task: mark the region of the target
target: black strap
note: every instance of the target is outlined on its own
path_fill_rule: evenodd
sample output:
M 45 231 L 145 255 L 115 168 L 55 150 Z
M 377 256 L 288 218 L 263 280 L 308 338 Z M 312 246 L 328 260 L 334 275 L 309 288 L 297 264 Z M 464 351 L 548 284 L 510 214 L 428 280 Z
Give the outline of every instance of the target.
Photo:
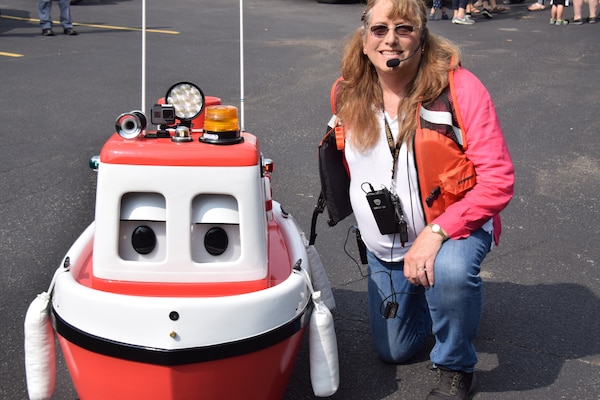
M 391 130 L 384 112 L 384 119 L 386 135 L 391 154 L 393 158 L 392 177 L 392 182 L 395 178 L 396 168 L 397 161 L 399 156 L 400 148 L 401 147 L 399 142 L 395 142 L 392 135 Z
M 311 223 L 311 229 L 309 239 L 309 245 L 314 245 L 317 236 L 316 229 L 316 224 L 318 215 L 323 213 L 326 205 L 325 199 L 322 191 L 321 191 L 316 205 L 313 212 Z

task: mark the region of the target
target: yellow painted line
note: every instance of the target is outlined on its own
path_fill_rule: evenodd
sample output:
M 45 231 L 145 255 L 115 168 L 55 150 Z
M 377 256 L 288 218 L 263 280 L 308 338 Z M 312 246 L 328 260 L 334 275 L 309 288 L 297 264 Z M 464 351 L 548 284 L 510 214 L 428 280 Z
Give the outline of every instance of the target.
M 95 28 L 111 30 L 139 31 L 143 31 L 141 28 L 127 27 L 95 24 L 77 23 L 73 23 L 74 26 L 92 27 Z M 14 16 L 5 15 L 1 15 L 0 17 L 10 19 L 30 22 L 39 23 L 40 21 L 39 19 L 18 17 Z M 177 35 L 181 32 L 168 30 L 151 29 L 146 29 L 146 32 L 166 34 Z M 54 25 L 60 25 L 60 21 L 52 21 Z
M 15 57 L 15 58 L 22 57 L 24 55 L 15 53 L 1 52 L 0 50 L 0 56 Z
M 98 28 L 103 29 L 115 30 L 138 31 L 142 31 L 142 28 L 125 27 L 117 26 L 103 25 L 93 24 L 77 23 L 73 23 L 74 26 L 81 26 Z M 181 33 L 177 31 L 153 29 L 146 29 L 146 32 L 166 34 L 177 35 Z M 59 24 L 59 21 L 53 21 L 54 24 Z

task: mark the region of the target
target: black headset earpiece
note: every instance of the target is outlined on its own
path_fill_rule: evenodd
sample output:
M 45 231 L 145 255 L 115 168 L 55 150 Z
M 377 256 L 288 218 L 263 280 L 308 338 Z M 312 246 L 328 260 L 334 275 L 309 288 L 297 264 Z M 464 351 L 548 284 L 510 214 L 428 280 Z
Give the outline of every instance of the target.
M 426 39 L 427 33 L 427 29 L 425 26 L 422 30 L 420 41 L 420 46 L 422 47 L 424 44 Z

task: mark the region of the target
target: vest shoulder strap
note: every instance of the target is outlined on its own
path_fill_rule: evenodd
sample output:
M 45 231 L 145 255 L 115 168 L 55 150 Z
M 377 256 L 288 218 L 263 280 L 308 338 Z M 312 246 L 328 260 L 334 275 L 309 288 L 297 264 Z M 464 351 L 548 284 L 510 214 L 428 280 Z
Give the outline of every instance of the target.
M 461 136 L 461 147 L 464 152 L 467 148 L 466 132 L 461 115 L 457 98 L 454 80 L 454 76 L 455 70 L 451 70 L 448 77 L 453 115 L 457 122 L 460 130 Z
M 345 143 L 345 129 L 339 118 L 336 117 L 334 126 L 336 141 L 336 146 L 338 150 L 343 150 Z M 335 116 L 337 114 L 336 101 L 338 88 L 340 83 L 344 80 L 343 76 L 339 76 L 334 83 L 331 88 L 330 95 L 330 103 L 332 112 Z
M 336 102 L 337 92 L 340 83 L 344 80 L 343 76 L 339 76 L 333 84 L 331 88 L 330 95 L 330 101 L 331 109 L 334 115 L 337 114 Z
M 448 76 L 448 85 L 438 97 L 429 102 L 424 104 L 420 102 L 416 108 L 417 129 L 426 128 L 436 132 L 450 139 L 464 152 L 467 147 L 466 134 L 459 108 L 454 81 L 454 72 L 452 69 Z

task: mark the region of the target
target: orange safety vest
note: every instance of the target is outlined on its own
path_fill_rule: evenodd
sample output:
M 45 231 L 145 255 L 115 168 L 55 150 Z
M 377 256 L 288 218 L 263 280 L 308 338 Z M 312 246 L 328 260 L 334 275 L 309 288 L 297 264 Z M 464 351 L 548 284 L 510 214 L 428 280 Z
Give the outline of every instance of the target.
M 466 134 L 460 113 L 454 87 L 454 71 L 449 71 L 449 84 L 439 97 L 427 104 L 419 104 L 417 108 L 417 129 L 414 138 L 414 154 L 419 186 L 420 197 L 425 216 L 426 223 L 430 223 L 445 211 L 447 207 L 461 199 L 476 183 L 476 172 L 473 164 L 464 153 L 467 147 Z M 450 112 L 451 120 L 443 120 Z M 442 120 L 436 119 L 439 115 Z
M 426 104 L 419 103 L 417 107 L 417 127 L 413 144 L 415 163 L 418 178 L 420 198 L 426 221 L 428 224 L 444 212 L 447 207 L 461 199 L 476 184 L 476 174 L 474 166 L 464 153 L 467 147 L 466 134 L 459 110 L 454 87 L 454 71 L 449 71 L 449 84 L 439 97 Z M 345 128 L 338 118 L 333 129 L 329 129 L 319 146 L 319 154 L 322 195 L 330 216 L 329 225 L 333 226 L 351 213 L 349 205 L 349 182 L 341 182 L 339 162 L 340 157 L 344 163 L 343 154 L 345 143 Z M 336 95 L 338 84 L 344 79 L 340 76 L 332 86 L 330 98 L 333 113 L 336 114 Z M 332 151 L 334 137 L 337 152 Z M 333 155 L 337 161 L 332 162 L 331 153 L 338 153 Z

